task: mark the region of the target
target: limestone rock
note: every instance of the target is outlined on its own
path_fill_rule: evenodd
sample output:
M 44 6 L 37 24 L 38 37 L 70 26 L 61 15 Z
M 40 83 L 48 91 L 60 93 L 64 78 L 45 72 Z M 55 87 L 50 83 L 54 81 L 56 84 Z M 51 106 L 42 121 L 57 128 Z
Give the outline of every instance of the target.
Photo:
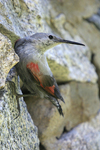
M 27 104 L 28 110 L 30 113 L 33 119 L 36 126 L 38 127 L 39 131 L 39 137 L 42 144 L 52 141 L 56 141 L 54 140 L 57 136 L 58 139 L 60 137 L 63 131 L 64 127 L 66 127 L 67 132 L 80 123 L 81 123 L 88 120 L 94 116 L 95 116 L 99 109 L 100 104 L 98 96 L 98 89 L 96 84 L 84 83 L 80 83 L 72 82 L 72 83 L 60 86 L 60 90 L 65 101 L 65 104 L 61 103 L 63 102 L 60 103 L 62 107 L 64 114 L 64 118 L 61 116 L 59 114 L 56 108 L 46 99 L 37 99 L 33 97 L 27 98 L 25 98 L 25 100 Z M 38 115 L 38 119 L 37 117 Z
M 39 150 L 39 142 L 37 132 L 37 128 L 34 124 L 27 110 L 26 105 L 22 98 L 19 99 L 20 109 L 20 116 L 17 106 L 17 101 L 16 97 L 13 93 L 13 87 L 10 82 L 6 82 L 5 88 L 2 90 L 0 90 L 0 150 L 20 149 Z M 13 79 L 16 84 L 16 86 L 18 82 L 17 78 L 15 78 Z M 12 72 L 12 74 L 11 79 L 14 74 L 14 72 Z M 20 93 L 19 87 L 18 89 L 17 88 L 19 94 Z M 20 86 L 18 84 L 18 86 L 15 87 L 18 87 Z M 7 77 L 10 78 L 10 77 L 11 76 Z
M 73 24 L 74 23 L 76 23 L 77 24 L 80 19 L 81 21 L 81 18 L 89 17 L 96 12 L 98 7 L 99 7 L 98 5 L 100 4 L 99 1 L 91 0 L 91 2 L 87 1 L 88 0 L 81 1 L 79 0 L 71 2 L 70 0 L 60 0 L 54 1 L 49 0 L 50 3 L 53 9 L 50 11 L 51 16 L 55 17 L 59 11 L 59 13 L 62 13 L 60 12 L 65 13 L 66 18 L 68 21 L 69 22 Z M 50 6 L 49 7 L 50 9 Z
M 27 1 L 29 0 L 24 1 L 24 0 L 21 1 L 17 0 L 11 0 L 4 2 L 6 1 L 1 0 L 0 3 L 1 8 L 0 11 L 0 23 L 4 26 L 9 30 L 13 32 L 17 35 L 21 36 L 19 37 L 24 37 L 30 35 L 38 30 L 39 31 L 37 32 L 42 31 L 41 15 L 43 14 L 42 6 L 41 2 L 43 1 L 36 0 L 32 1 L 34 0 Z
M 95 118 L 88 122 L 84 123 L 83 123 L 79 125 L 75 128 L 70 131 L 70 132 L 62 134 L 62 136 L 57 140 L 56 138 L 54 141 L 52 140 L 46 143 L 46 141 L 44 147 L 48 150 L 52 150 L 50 149 L 57 150 L 99 150 L 100 148 L 100 112 Z
M 89 18 L 86 20 L 89 21 L 91 23 L 93 23 L 100 31 L 100 7 L 97 13 L 98 14 L 94 14 Z
M 100 32 L 100 7 L 95 15 L 94 13 L 90 18 L 85 19 L 90 23 L 91 23 L 92 28 L 91 31 L 93 31 L 89 33 L 92 33 L 94 36 L 92 38 L 94 44 L 91 45 L 92 47 L 91 46 L 92 50 L 91 48 L 93 55 L 92 61 L 96 67 L 97 72 L 98 76 L 98 81 L 99 87 L 100 89 L 100 57 L 99 59 L 100 53 L 100 48 L 99 50 L 100 44 L 99 40 L 100 34 L 99 30 Z
M 18 57 L 15 53 L 12 47 L 10 40 L 6 37 L 1 34 L 0 35 L 0 89 L 3 88 L 4 88 L 7 75 L 12 67 L 19 61 Z

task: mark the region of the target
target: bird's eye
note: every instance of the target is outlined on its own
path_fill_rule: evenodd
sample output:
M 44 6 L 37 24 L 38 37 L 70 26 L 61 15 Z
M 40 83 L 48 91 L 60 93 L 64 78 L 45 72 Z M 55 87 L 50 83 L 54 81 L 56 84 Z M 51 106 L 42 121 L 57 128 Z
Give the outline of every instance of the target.
M 51 35 L 49 35 L 49 39 L 53 39 L 53 36 Z

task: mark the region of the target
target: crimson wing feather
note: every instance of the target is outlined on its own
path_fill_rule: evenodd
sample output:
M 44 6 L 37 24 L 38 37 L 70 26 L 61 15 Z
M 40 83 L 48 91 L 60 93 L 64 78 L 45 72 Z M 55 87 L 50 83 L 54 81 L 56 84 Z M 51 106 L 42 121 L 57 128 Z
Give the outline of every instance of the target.
M 26 67 L 27 67 L 28 72 L 31 73 L 31 76 L 39 86 L 40 86 L 46 91 L 50 94 L 56 97 L 55 92 L 55 83 L 54 85 L 55 82 L 54 81 L 56 80 L 52 79 L 54 78 L 48 75 L 42 75 L 44 74 L 40 73 L 40 70 L 38 64 L 31 62 L 29 63 L 28 63 Z

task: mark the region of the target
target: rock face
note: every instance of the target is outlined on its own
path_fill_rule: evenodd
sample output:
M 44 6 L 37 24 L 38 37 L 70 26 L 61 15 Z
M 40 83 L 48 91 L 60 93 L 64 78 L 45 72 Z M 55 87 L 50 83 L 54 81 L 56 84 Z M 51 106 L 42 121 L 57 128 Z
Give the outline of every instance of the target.
M 10 70 L 18 61 L 19 60 L 17 55 L 15 53 L 12 47 L 10 40 L 2 35 L 1 33 L 0 36 L 0 89 L 3 88 L 4 88 L 6 79 L 7 78 L 7 74 L 8 74 Z
M 82 1 L 78 0 L 77 1 L 63 0 L 16 0 L 10 0 L 8 1 L 0 0 L 0 114 L 1 118 L 0 125 L 1 132 L 0 133 L 1 144 L 0 145 L 0 149 L 27 149 L 31 150 L 35 149 L 39 149 L 39 141 L 37 135 L 37 125 L 39 133 L 38 135 L 41 143 L 44 147 L 43 149 L 50 150 L 67 150 L 65 149 L 77 150 L 100 149 L 100 114 L 98 114 L 96 118 L 92 119 L 97 113 L 100 108 L 99 96 L 100 78 L 100 61 L 99 57 L 100 41 L 100 22 L 99 24 L 100 16 L 100 9 L 99 11 L 100 2 L 99 0 L 95 1 L 95 0 L 88 1 L 86 0 Z M 16 98 L 13 94 L 13 88 L 9 82 L 5 83 L 7 76 L 7 80 L 14 80 L 17 88 L 17 80 L 16 73 L 14 70 L 8 74 L 11 68 L 19 61 L 18 57 L 13 50 L 15 41 L 20 38 L 31 35 L 36 32 L 45 32 L 52 33 L 61 37 L 68 40 L 72 40 L 83 43 L 87 46 L 83 47 L 81 46 L 75 46 L 64 44 L 53 48 L 45 53 L 47 56 L 48 62 L 53 74 L 57 81 L 60 85 L 59 87 L 62 94 L 65 100 L 65 105 L 61 103 L 64 113 L 64 118 L 59 115 L 55 107 L 46 99 L 42 100 L 33 98 L 26 98 L 27 107 L 31 115 L 31 118 L 28 113 L 23 99 L 20 100 L 20 104 L 21 112 L 20 116 L 16 119 L 14 119 L 18 113 L 17 107 Z M 99 82 L 97 83 L 98 78 Z M 82 123 L 86 121 L 86 123 Z
M 56 150 L 100 150 L 100 141 L 99 143 L 100 137 L 100 112 L 95 118 L 88 122 L 81 124 L 73 129 L 69 132 L 68 133 L 64 133 L 59 139 L 54 141 L 52 139 L 50 142 L 46 143 L 45 144 L 46 149 L 51 150 L 51 149 Z
M 35 150 L 39 150 L 39 143 L 37 127 L 34 124 L 32 120 L 30 115 L 27 110 L 26 105 L 22 98 L 19 99 L 20 115 L 19 113 L 17 101 L 18 97 L 15 96 L 13 92 L 14 90 L 14 88 L 10 82 L 8 82 L 8 81 L 13 79 L 13 84 L 14 82 L 17 86 L 15 87 L 19 87 L 17 78 L 15 78 L 16 76 L 17 75 L 13 73 L 15 72 L 14 70 L 10 71 L 10 72 L 7 77 L 7 81 L 5 85 L 5 88 L 1 89 L 0 92 L 0 130 L 0 149 L 8 150 L 13 149 L 26 149 Z M 19 88 L 17 89 L 18 93 L 22 93 L 21 92 Z

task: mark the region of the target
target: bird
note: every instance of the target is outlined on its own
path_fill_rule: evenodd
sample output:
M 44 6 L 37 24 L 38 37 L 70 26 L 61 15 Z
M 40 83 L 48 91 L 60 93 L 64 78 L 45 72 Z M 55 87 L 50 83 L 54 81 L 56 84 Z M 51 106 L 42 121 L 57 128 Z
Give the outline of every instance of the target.
M 73 44 L 78 45 L 85 46 L 84 44 L 72 41 L 66 40 L 56 36 L 56 35 L 49 33 L 44 33 L 40 32 L 42 33 L 36 33 L 30 36 L 23 38 L 18 39 L 15 43 L 14 48 L 16 53 L 19 57 L 19 62 L 15 65 L 18 74 L 22 81 L 24 85 L 28 90 L 30 93 L 34 95 L 34 92 L 40 99 L 45 98 L 51 101 L 51 102 L 57 109 L 60 115 L 64 116 L 62 108 L 59 102 L 59 100 L 60 100 L 65 103 L 63 98 L 61 94 L 57 83 L 52 73 L 47 61 L 46 57 L 45 52 L 49 49 L 56 46 L 57 45 L 65 43 L 68 44 Z

